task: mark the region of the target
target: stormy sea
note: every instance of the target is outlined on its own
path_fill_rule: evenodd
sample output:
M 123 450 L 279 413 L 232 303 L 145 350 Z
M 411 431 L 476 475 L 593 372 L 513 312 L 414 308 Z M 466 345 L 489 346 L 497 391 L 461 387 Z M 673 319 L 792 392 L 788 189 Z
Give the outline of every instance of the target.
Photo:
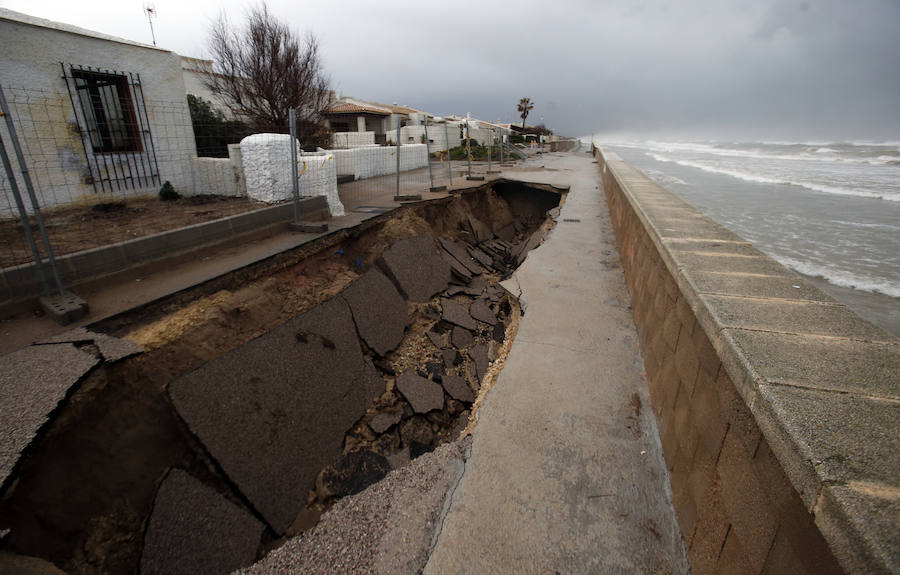
M 900 142 L 712 142 L 696 143 L 665 141 L 617 142 L 595 142 L 600 147 L 618 153 L 624 160 L 753 244 L 786 266 L 809 277 L 813 283 L 872 322 L 900 336 Z

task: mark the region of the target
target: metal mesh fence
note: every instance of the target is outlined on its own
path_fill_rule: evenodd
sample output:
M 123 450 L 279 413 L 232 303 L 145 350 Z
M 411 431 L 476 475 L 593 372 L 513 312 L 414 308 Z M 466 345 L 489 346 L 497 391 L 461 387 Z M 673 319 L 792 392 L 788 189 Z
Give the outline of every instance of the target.
M 246 124 L 191 101 L 145 101 L 139 77 L 102 70 L 63 68 L 65 90 L 47 91 L 14 86 L 0 86 L 8 104 L 8 113 L 0 124 L 0 137 L 10 150 L 14 141 L 22 147 L 23 163 L 10 153 L 10 166 L 0 174 L 0 267 L 9 281 L 10 274 L 34 275 L 34 253 L 28 242 L 26 228 L 42 239 L 34 203 L 39 207 L 45 224 L 47 242 L 36 241 L 41 258 L 47 258 L 46 243 L 52 246 L 57 258 L 293 201 L 295 174 L 299 197 L 325 196 L 331 216 L 385 210 L 400 200 L 435 197 L 432 193 L 463 185 L 468 175 L 483 175 L 501 161 L 501 131 L 456 121 L 413 121 L 397 119 L 383 134 L 330 132 L 312 123 L 296 122 L 293 157 L 289 124 L 258 134 Z M 33 183 L 35 203 L 22 193 L 27 222 L 21 218 L 12 185 L 24 190 L 26 173 Z M 234 233 L 249 231 L 238 226 Z

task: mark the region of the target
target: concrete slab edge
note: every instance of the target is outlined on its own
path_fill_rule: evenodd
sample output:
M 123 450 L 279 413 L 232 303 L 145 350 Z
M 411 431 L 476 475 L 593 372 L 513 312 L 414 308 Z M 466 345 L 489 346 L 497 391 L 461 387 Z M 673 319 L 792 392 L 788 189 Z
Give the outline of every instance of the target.
M 266 228 L 288 223 L 293 215 L 293 203 L 285 203 L 190 226 L 133 239 L 127 241 L 65 255 L 57 258 L 61 278 L 65 285 L 70 286 L 123 271 L 129 268 L 163 258 L 167 258 L 247 234 L 256 233 Z M 7 301 L 39 296 L 42 290 L 35 263 L 29 263 L 0 270 L 0 304 Z M 308 218 L 328 212 L 324 196 L 302 199 L 304 213 Z
M 784 471 L 810 513 L 814 515 L 816 524 L 842 566 L 850 572 L 859 571 L 861 566 L 872 572 L 891 572 L 900 567 L 896 557 L 889 559 L 882 551 L 879 541 L 887 535 L 872 531 L 872 523 L 860 515 L 859 506 L 853 508 L 838 497 L 828 496 L 827 514 L 823 514 L 822 499 L 830 487 L 830 480 L 815 466 L 812 456 L 817 446 L 793 432 L 770 403 L 772 396 L 760 401 L 759 389 L 771 383 L 760 375 L 760 359 L 749 355 L 737 345 L 728 330 L 743 327 L 722 319 L 725 315 L 713 305 L 697 287 L 693 279 L 692 268 L 682 260 L 681 252 L 674 250 L 672 233 L 664 233 L 663 223 L 650 204 L 656 201 L 677 209 L 684 215 L 690 213 L 691 218 L 706 229 L 723 229 L 721 241 L 730 241 L 729 236 L 745 241 L 687 204 L 624 162 L 616 154 L 597 150 L 598 163 L 603 173 L 604 187 L 615 186 L 645 230 L 662 263 L 676 282 L 679 290 L 719 357 L 725 370 L 731 378 Z M 834 336 L 865 344 L 879 342 L 900 343 L 898 339 L 872 326 L 875 336 L 860 336 L 857 332 Z M 780 268 L 784 275 L 804 283 L 800 276 L 772 260 L 773 267 Z M 881 450 L 888 457 L 896 458 L 897 454 L 886 435 L 885 444 Z M 825 391 L 821 396 L 838 401 L 843 393 Z M 896 493 L 898 486 L 881 485 L 882 489 Z M 770 331 L 775 334 L 788 333 L 774 328 Z M 845 306 L 832 304 L 833 308 L 847 310 Z M 817 415 L 811 412 L 808 416 L 814 422 Z M 851 478 L 858 471 L 846 470 Z M 657 214 L 663 213 L 664 209 L 656 207 Z M 819 290 L 805 284 L 804 289 Z M 900 374 L 896 374 L 897 384 L 900 385 Z M 872 396 L 853 394 L 868 399 Z

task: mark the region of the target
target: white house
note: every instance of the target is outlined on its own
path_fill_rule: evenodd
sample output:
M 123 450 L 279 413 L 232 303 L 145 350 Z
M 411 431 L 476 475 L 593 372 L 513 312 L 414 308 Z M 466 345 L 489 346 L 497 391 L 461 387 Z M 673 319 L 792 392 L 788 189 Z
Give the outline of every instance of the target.
M 0 85 L 10 105 L 11 113 L 42 208 L 51 208 L 73 203 L 95 203 L 154 193 L 168 180 L 182 194 L 205 193 L 237 194 L 239 180 L 228 160 L 198 159 L 187 101 L 182 58 L 174 52 L 0 8 L 0 36 L 4 44 L 0 56 Z M 0 202 L 0 216 L 13 216 L 13 201 Z M 5 175 L 0 173 L 0 193 L 9 197 L 9 184 Z M 3 122 L 0 134 L 9 145 L 9 135 Z

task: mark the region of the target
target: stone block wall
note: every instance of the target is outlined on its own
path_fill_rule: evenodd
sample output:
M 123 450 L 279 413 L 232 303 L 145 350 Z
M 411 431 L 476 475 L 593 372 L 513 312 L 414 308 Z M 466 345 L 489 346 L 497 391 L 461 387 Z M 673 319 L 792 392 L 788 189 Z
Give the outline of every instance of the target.
M 336 148 L 352 148 L 362 146 L 375 145 L 375 132 L 371 131 L 364 132 L 337 132 L 333 134 L 332 144 Z
M 335 156 L 337 176 L 352 176 L 357 180 L 397 173 L 397 148 L 393 146 L 366 146 L 344 150 L 334 150 L 329 152 Z M 400 145 L 400 171 L 406 171 L 426 167 L 428 162 L 425 144 Z
M 675 507 L 695 573 L 786 573 L 897 572 L 896 524 L 898 519 L 896 433 L 898 374 L 900 351 L 897 340 L 871 326 L 751 246 L 611 154 L 595 150 L 633 304 L 653 406 L 670 475 Z M 879 396 L 871 405 L 847 404 L 847 393 L 832 393 L 843 380 L 864 404 Z M 832 348 L 815 360 L 827 365 L 807 364 L 815 346 Z M 877 464 L 869 459 L 873 451 L 888 458 Z M 846 373 L 857 371 L 855 383 L 847 384 Z
M 243 177 L 243 167 L 240 146 L 236 144 L 228 145 L 229 158 L 219 158 L 201 157 L 191 158 L 191 163 L 193 174 L 193 194 L 208 194 L 235 197 L 246 196 L 246 188 Z

